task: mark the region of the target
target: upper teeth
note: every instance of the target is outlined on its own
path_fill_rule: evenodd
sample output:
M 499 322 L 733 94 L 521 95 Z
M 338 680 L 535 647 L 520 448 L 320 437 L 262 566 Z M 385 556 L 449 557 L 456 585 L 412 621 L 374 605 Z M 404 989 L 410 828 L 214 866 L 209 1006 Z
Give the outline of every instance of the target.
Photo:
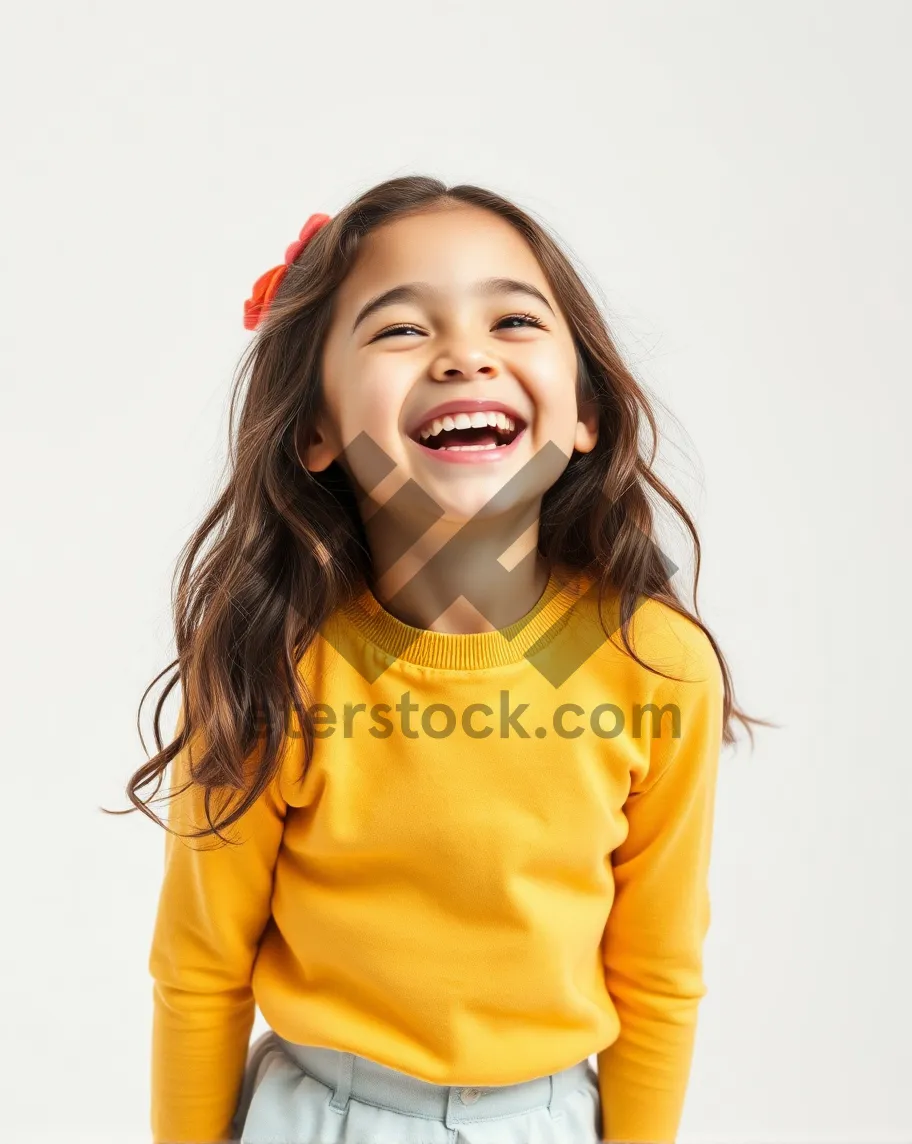
M 421 429 L 419 437 L 423 440 L 436 435 L 445 430 L 460 429 L 490 426 L 506 431 L 512 431 L 516 426 L 512 419 L 501 412 L 488 411 L 490 412 L 458 413 L 435 419 Z

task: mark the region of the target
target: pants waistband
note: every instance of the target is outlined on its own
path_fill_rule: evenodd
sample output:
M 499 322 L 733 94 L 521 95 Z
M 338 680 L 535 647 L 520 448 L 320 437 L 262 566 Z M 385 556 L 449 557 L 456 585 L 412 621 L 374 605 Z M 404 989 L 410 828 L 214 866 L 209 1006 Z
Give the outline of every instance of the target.
M 487 1087 L 438 1085 L 390 1068 L 359 1055 L 321 1047 L 298 1045 L 276 1035 L 282 1048 L 304 1072 L 334 1091 L 330 1106 L 343 1113 L 350 1099 L 401 1113 L 444 1121 L 449 1129 L 462 1122 L 492 1119 L 544 1108 L 554 1117 L 556 1104 L 565 1096 L 583 1087 L 589 1080 L 592 1068 L 588 1058 L 554 1074 L 503 1086 Z

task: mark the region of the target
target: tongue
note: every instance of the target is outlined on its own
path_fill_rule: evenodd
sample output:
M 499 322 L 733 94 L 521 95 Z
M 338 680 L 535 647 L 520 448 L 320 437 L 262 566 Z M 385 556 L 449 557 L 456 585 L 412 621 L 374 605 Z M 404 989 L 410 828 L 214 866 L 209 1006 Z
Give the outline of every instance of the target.
M 445 431 L 441 434 L 442 440 L 441 449 L 453 445 L 497 445 L 499 439 L 495 430 L 491 427 L 477 427 L 479 428 L 457 429 Z

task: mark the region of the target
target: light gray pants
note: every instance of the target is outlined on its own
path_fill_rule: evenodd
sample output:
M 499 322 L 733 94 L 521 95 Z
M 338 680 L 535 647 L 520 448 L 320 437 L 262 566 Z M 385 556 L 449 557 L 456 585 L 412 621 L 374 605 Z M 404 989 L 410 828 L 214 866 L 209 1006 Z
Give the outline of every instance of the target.
M 520 1083 L 490 1088 L 470 1088 L 432 1084 L 355 1054 L 317 1047 L 295 1045 L 268 1029 L 250 1047 L 243 1086 L 235 1116 L 235 1134 L 242 1144 L 601 1144 L 601 1113 L 597 1074 L 588 1058 L 558 1073 Z

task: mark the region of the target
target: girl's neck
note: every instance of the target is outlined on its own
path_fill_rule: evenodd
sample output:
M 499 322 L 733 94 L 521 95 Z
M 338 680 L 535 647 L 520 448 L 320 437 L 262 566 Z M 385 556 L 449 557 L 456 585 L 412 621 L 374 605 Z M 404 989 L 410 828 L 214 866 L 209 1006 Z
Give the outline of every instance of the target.
M 538 518 L 520 533 L 520 525 L 510 530 L 505 521 L 491 522 L 491 527 L 472 525 L 471 543 L 452 543 L 462 528 L 437 521 L 400 559 L 395 559 L 396 541 L 389 529 L 371 530 L 369 520 L 366 526 L 375 568 L 380 570 L 370 588 L 384 609 L 407 625 L 441 633 L 470 634 L 499 630 L 519 620 L 534 608 L 547 589 L 551 568 L 538 551 Z M 518 535 L 517 541 L 505 549 L 504 535 Z

